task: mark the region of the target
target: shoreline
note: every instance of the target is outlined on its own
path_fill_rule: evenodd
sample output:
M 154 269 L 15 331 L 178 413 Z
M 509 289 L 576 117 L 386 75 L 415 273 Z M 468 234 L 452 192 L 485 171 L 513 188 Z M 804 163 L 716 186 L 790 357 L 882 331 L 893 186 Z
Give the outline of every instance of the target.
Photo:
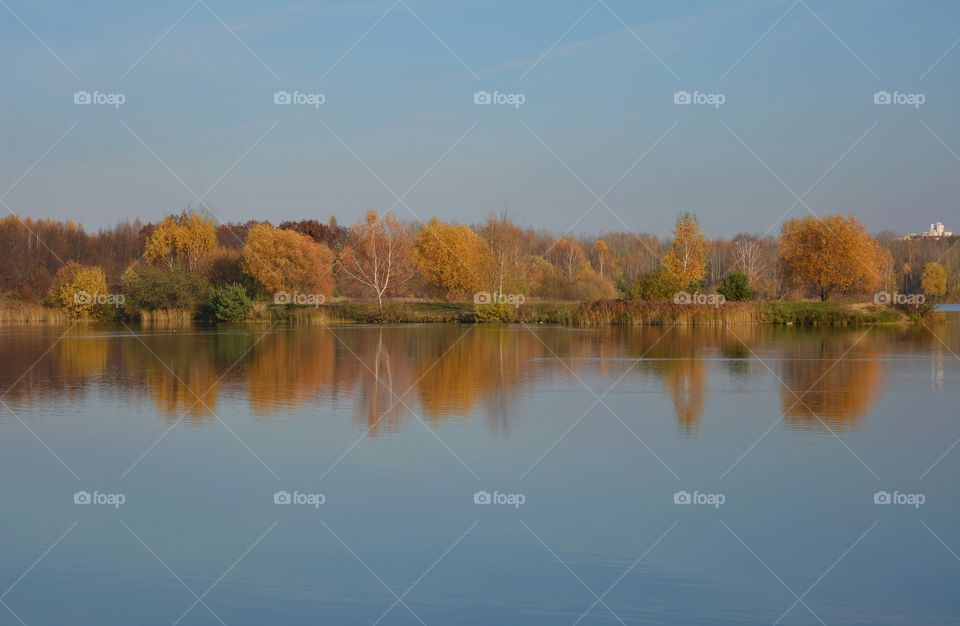
M 468 302 L 426 301 L 406 301 L 392 302 L 385 306 L 382 316 L 374 303 L 340 302 L 311 306 L 288 306 L 257 303 L 246 319 L 235 323 L 264 323 L 351 325 L 356 324 L 424 324 L 463 323 L 546 324 L 575 327 L 594 326 L 723 326 L 737 324 L 788 326 L 851 326 L 916 324 L 935 315 L 928 310 L 907 311 L 891 306 L 860 302 L 769 301 L 729 302 L 720 305 L 698 304 L 677 304 L 667 301 L 598 300 L 593 302 L 535 301 L 518 306 L 476 305 Z M 96 325 L 117 323 L 120 319 L 71 318 L 61 310 L 34 304 L 8 302 L 0 303 L 0 324 L 62 326 L 72 324 Z M 123 319 L 124 323 L 145 327 L 160 326 L 183 326 L 217 324 L 187 311 L 161 310 L 146 313 L 140 318 Z

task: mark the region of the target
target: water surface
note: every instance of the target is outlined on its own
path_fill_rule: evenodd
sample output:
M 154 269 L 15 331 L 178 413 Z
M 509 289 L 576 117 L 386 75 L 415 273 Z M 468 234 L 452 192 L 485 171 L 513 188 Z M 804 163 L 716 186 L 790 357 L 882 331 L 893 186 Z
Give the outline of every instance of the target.
M 960 507 L 955 486 L 959 468 L 960 324 L 930 327 L 812 330 L 735 326 L 728 328 L 571 329 L 544 326 L 260 327 L 172 330 L 0 327 L 0 502 L 0 624 L 698 624 L 944 624 L 960 622 Z M 115 504 L 75 504 L 78 491 Z M 903 503 L 875 504 L 877 491 Z

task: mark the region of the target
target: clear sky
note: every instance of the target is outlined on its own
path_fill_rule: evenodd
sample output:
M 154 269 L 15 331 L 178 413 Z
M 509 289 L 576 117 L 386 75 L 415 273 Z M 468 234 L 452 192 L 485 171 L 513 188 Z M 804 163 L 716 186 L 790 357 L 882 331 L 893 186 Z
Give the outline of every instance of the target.
M 843 211 L 859 215 L 872 230 L 919 231 L 937 219 L 960 231 L 960 81 L 960 4 L 955 0 L 596 0 L 341 0 L 313 1 L 189 0 L 162 2 L 0 0 L 0 109 L 0 212 L 79 221 L 92 229 L 126 218 L 158 219 L 202 199 L 222 220 L 337 218 L 350 223 L 368 207 L 402 216 L 473 222 L 504 206 L 523 226 L 593 234 L 614 228 L 667 234 L 678 211 L 693 211 L 711 236 L 777 230 L 782 217 Z M 300 103 L 275 104 L 275 93 L 299 93 Z M 475 104 L 478 91 L 499 92 L 492 104 Z M 892 104 L 875 104 L 876 92 L 890 92 Z M 675 93 L 686 91 L 695 102 L 677 105 Z M 75 104 L 79 91 L 101 103 Z

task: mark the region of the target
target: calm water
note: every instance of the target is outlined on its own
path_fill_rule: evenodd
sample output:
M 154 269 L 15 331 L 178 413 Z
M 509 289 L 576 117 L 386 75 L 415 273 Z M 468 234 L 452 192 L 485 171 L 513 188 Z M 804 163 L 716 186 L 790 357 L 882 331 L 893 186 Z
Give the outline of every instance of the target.
M 157 331 L 0 328 L 0 601 L 0 624 L 640 624 L 960 624 L 960 499 L 955 485 L 959 470 L 960 324 L 932 328 L 813 331 L 771 328 L 583 330 L 543 327 L 325 327 Z M 890 492 L 893 504 L 874 504 L 879 491 Z M 89 492 L 92 504 L 75 504 L 77 492 Z

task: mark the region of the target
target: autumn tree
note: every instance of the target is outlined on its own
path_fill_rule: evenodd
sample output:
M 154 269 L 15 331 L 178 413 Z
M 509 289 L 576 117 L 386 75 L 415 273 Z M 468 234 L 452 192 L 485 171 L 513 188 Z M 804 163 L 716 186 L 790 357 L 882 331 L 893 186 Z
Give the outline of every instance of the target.
M 612 255 L 625 278 L 631 281 L 661 265 L 661 244 L 658 238 L 648 233 L 624 233 L 614 232 L 605 234 L 604 240 L 610 248 Z M 613 276 L 614 271 L 608 271 Z
M 783 226 L 778 246 L 781 259 L 789 279 L 796 285 L 813 285 L 822 301 L 826 301 L 833 293 L 846 293 L 856 290 L 871 291 L 877 287 L 881 279 L 882 249 L 854 216 L 833 215 L 821 218 L 812 216 L 787 221 Z
M 616 270 L 614 257 L 612 255 L 609 245 L 603 239 L 598 239 L 593 245 L 591 251 L 591 258 L 594 268 L 599 274 L 602 279 L 608 274 L 613 274 Z
M 670 251 L 663 258 L 666 268 L 677 277 L 681 285 L 693 289 L 698 288 L 705 275 L 707 246 L 705 237 L 702 232 L 697 217 L 689 213 L 683 213 L 677 218 L 673 233 L 673 240 Z
M 108 296 L 105 276 L 101 268 L 94 266 L 86 266 L 70 260 L 58 270 L 48 295 L 49 300 L 57 305 L 65 312 L 73 318 L 77 318 L 96 313 L 102 308 L 99 300 Z
M 145 256 L 148 262 L 155 264 L 165 264 L 170 270 L 179 264 L 190 271 L 197 271 L 202 261 L 219 246 L 214 222 L 195 213 L 183 211 L 180 215 L 166 217 L 153 231 L 146 243 Z
M 934 298 L 940 298 L 947 294 L 948 276 L 946 269 L 942 264 L 935 262 L 929 262 L 923 266 L 921 281 L 921 290 L 926 296 Z
M 584 301 L 615 297 L 616 293 L 612 281 L 601 277 L 591 266 L 583 246 L 577 241 L 565 237 L 553 243 L 547 254 L 550 264 L 541 268 L 541 288 L 544 295 L 555 298 Z
M 334 256 L 329 248 L 293 230 L 275 228 L 266 223 L 251 227 L 243 251 L 243 269 L 269 292 L 329 293 L 332 288 L 332 279 Z
M 526 241 L 523 231 L 509 220 L 505 212 L 498 215 L 491 214 L 479 230 L 479 234 L 486 244 L 490 254 L 490 283 L 499 294 L 509 290 L 523 291 L 527 282 L 528 266 L 528 257 Z
M 285 230 L 293 230 L 331 248 L 332 250 L 336 250 L 340 248 L 346 235 L 346 230 L 338 225 L 335 217 L 331 217 L 328 224 L 324 224 L 314 219 L 302 220 L 296 222 L 290 221 L 281 222 L 278 227 Z
M 582 245 L 576 241 L 570 238 L 564 237 L 555 242 L 550 251 L 549 257 L 555 266 L 560 269 L 566 280 L 573 281 L 586 268 L 590 266 Z
M 383 312 L 383 298 L 397 291 L 411 277 L 413 269 L 411 238 L 405 227 L 389 213 L 381 219 L 375 211 L 369 210 L 364 219 L 350 227 L 345 246 L 341 254 L 336 267 L 347 285 L 369 294 L 376 299 L 381 316 Z
M 764 270 L 763 251 L 763 247 L 760 240 L 754 236 L 741 234 L 734 238 L 733 242 L 734 267 L 745 274 L 750 282 L 755 282 L 760 278 L 760 273 Z
M 487 246 L 481 237 L 468 226 L 444 223 L 434 218 L 420 229 L 414 244 L 414 258 L 418 269 L 424 281 L 445 291 L 448 297 L 461 297 L 481 291 L 488 286 L 485 282 L 490 274 L 490 269 L 493 265 L 493 259 Z

